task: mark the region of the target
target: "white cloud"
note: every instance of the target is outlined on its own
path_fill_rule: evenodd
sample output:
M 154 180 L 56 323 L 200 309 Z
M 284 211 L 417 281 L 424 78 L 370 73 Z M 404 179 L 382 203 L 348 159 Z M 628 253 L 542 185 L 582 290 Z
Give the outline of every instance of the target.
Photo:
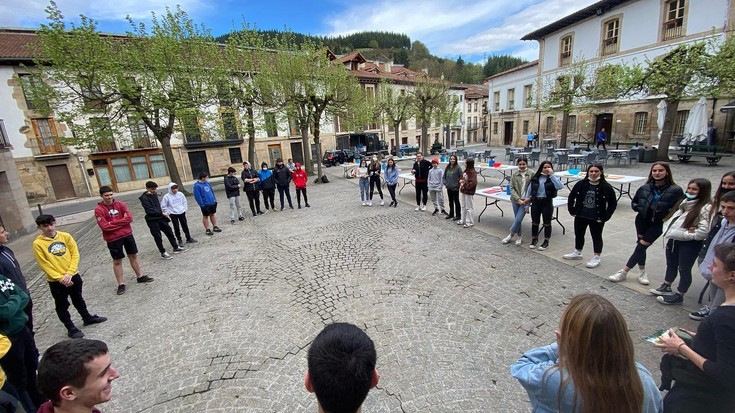
M 413 0 L 383 0 L 374 3 L 357 5 L 331 15 L 325 23 L 331 29 L 329 34 L 334 35 L 366 30 L 381 30 L 406 33 L 414 40 L 420 40 L 426 44 L 432 53 L 447 57 L 464 56 L 478 56 L 510 51 L 514 54 L 531 60 L 537 58 L 537 43 L 520 41 L 520 37 L 590 4 L 595 0 L 502 0 L 456 1 L 430 0 L 418 2 Z
M 136 21 L 149 20 L 152 11 L 159 15 L 165 12 L 166 7 L 175 8 L 177 3 L 190 14 L 210 8 L 204 0 L 177 0 L 176 4 L 168 0 L 124 0 L 91 2 L 86 0 L 56 0 L 57 5 L 66 19 L 75 19 L 81 14 L 91 17 L 95 20 L 122 21 L 129 15 Z M 14 2 L 12 6 L 0 6 L 0 27 L 36 27 L 40 24 L 46 22 L 45 8 L 50 4 L 48 0 L 27 0 Z

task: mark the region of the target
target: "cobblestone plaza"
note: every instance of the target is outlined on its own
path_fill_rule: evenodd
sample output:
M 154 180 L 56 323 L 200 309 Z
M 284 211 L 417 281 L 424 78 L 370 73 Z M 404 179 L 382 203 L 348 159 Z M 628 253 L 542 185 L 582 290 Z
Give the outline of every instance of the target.
M 75 235 L 82 255 L 80 270 L 85 282 L 85 297 L 91 312 L 109 317 L 109 322 L 82 328 L 87 337 L 107 341 L 121 378 L 113 383 L 113 401 L 101 406 L 105 412 L 316 412 L 316 399 L 303 388 L 307 346 L 327 322 L 344 321 L 361 326 L 376 343 L 381 380 L 364 404 L 364 412 L 517 412 L 531 409 L 524 389 L 509 375 L 508 366 L 526 350 L 552 341 L 563 306 L 578 292 L 595 292 L 611 300 L 626 316 L 638 359 L 658 378 L 660 353 L 641 338 L 661 327 L 679 325 L 696 329 L 683 308 L 658 305 L 632 281 L 616 285 L 603 278 L 618 269 L 632 249 L 632 213 L 624 197 L 607 231 L 602 267 L 590 271 L 561 262 L 560 254 L 573 248 L 572 222 L 565 210 L 559 212 L 567 234 L 555 223 L 551 249 L 541 253 L 498 242 L 512 221 L 506 204 L 504 218 L 489 208 L 475 227 L 467 230 L 428 212 L 413 212 L 413 187 L 405 188 L 397 208 L 360 206 L 357 182 L 341 178 L 341 168 L 329 169 L 330 184 L 308 186 L 311 208 L 271 213 L 230 225 L 224 192 L 217 191 L 223 232 L 207 238 L 201 226 L 199 212 L 191 199 L 189 221 L 198 242 L 169 262 L 161 260 L 149 235 L 138 202 L 130 202 L 144 273 L 157 278 L 152 284 L 137 285 L 125 260 L 128 293 L 117 297 L 109 254 L 94 220 L 58 228 Z M 24 267 L 34 298 L 39 350 L 66 338 L 66 331 L 56 317 L 49 291 L 35 264 Z M 675 178 L 682 187 L 693 175 L 711 178 L 715 187 L 731 161 L 718 168 L 674 165 Z M 649 249 L 651 285 L 663 279 L 661 240 Z M 650 165 L 642 164 L 623 173 L 646 174 Z M 29 238 L 9 245 L 16 251 L 30 247 Z M 697 286 L 686 297 L 691 307 L 696 307 Z

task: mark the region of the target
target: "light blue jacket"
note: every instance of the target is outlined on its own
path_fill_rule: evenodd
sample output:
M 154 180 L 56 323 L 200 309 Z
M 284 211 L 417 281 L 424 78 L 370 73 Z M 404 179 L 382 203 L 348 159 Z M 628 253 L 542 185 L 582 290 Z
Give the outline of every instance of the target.
M 549 345 L 529 350 L 516 362 L 510 368 L 511 375 L 517 379 L 526 390 L 530 399 L 532 407 L 531 413 L 553 413 L 559 411 L 559 388 L 561 384 L 559 369 L 548 370 L 557 364 L 558 358 L 558 347 L 557 342 Z M 642 383 L 644 396 L 643 405 L 643 413 L 663 413 L 663 403 L 660 392 L 653 378 L 646 368 L 640 364 L 636 363 L 639 376 Z M 561 412 L 572 412 L 575 397 L 573 385 L 570 380 L 564 391 L 561 402 Z
M 388 168 L 385 169 L 384 176 L 387 185 L 397 185 L 398 180 L 398 176 L 400 172 L 400 170 L 396 165 L 396 167 L 392 169 Z

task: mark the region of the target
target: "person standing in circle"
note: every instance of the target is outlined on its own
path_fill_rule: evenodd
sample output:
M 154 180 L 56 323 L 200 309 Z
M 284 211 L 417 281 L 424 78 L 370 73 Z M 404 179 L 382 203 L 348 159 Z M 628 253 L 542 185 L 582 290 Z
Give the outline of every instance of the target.
M 532 240 L 529 248 L 533 249 L 537 248 L 542 251 L 548 248 L 552 230 L 551 223 L 554 209 L 553 204 L 553 200 L 557 195 L 558 190 L 563 189 L 563 184 L 559 178 L 555 175 L 551 162 L 547 161 L 542 161 L 535 175 L 531 179 L 525 197 L 524 205 L 531 204 L 532 234 Z M 544 240 L 542 244 L 538 245 L 539 224 L 543 216 Z
M 369 199 L 368 205 L 372 207 L 372 200 L 374 192 L 375 187 L 376 187 L 381 200 L 380 205 L 384 207 L 384 200 L 383 193 L 381 187 L 381 181 L 380 177 L 381 171 L 381 163 L 378 159 L 377 155 L 373 155 L 368 169 L 369 180 L 370 184 Z
M 384 175 L 387 187 L 392 200 L 389 206 L 397 207 L 398 204 L 395 193 L 395 190 L 398 183 L 398 176 L 400 171 L 397 167 L 393 158 L 389 158 L 387 162 L 385 173 Z
M 523 219 L 528 211 L 528 206 L 524 205 L 526 191 L 531 178 L 531 175 L 527 168 L 527 159 L 523 157 L 517 160 L 518 171 L 511 176 L 510 186 L 511 190 L 511 195 L 510 199 L 514 214 L 515 219 L 510 229 L 509 235 L 500 241 L 504 244 L 511 242 L 517 234 L 518 238 L 515 242 L 515 245 L 522 245 L 521 227 Z
M 637 212 L 635 220 L 637 239 L 636 247 L 624 267 L 607 278 L 611 281 L 618 282 L 625 280 L 630 269 L 638 265 L 640 271 L 637 275 L 638 282 L 643 285 L 648 285 L 649 281 L 645 270 L 646 254 L 646 249 L 662 235 L 664 222 L 677 208 L 683 197 L 683 190 L 675 184 L 668 163 L 658 161 L 652 165 L 647 182 L 637 190 L 632 200 L 632 209 Z
M 474 224 L 474 217 L 473 198 L 476 191 L 477 181 L 477 172 L 474 168 L 474 158 L 469 158 L 465 160 L 465 169 L 460 182 L 460 192 L 462 195 L 462 211 L 461 220 L 456 222 L 459 225 L 463 225 L 464 228 L 471 228 Z
M 593 241 L 593 256 L 590 261 L 586 263 L 586 268 L 595 268 L 601 264 L 600 256 L 603 248 L 603 239 L 602 234 L 605 223 L 611 218 L 617 206 L 617 197 L 613 188 L 605 179 L 602 165 L 594 164 L 588 166 L 585 178 L 575 184 L 568 199 L 568 210 L 570 214 L 574 218 L 575 248 L 573 252 L 564 255 L 563 258 L 569 260 L 581 260 L 585 239 L 585 234 L 588 227 Z

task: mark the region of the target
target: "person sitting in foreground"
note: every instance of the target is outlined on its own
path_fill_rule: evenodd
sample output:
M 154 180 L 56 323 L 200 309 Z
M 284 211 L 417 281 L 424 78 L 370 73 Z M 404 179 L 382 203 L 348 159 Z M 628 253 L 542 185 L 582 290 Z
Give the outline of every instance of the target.
M 307 354 L 308 368 L 304 378 L 306 390 L 316 394 L 319 413 L 359 413 L 362 405 L 370 389 L 377 386 L 380 376 L 375 367 L 377 356 L 373 341 L 364 332 L 354 325 L 346 323 L 335 323 L 327 326 L 317 335 Z
M 662 398 L 654 380 L 646 368 L 634 360 L 634 347 L 623 315 L 606 299 L 596 294 L 579 294 L 571 300 L 561 317 L 560 329 L 556 331 L 557 342 L 528 351 L 510 368 L 511 373 L 525 388 L 530 398 L 533 412 L 632 413 L 659 413 L 663 411 Z

